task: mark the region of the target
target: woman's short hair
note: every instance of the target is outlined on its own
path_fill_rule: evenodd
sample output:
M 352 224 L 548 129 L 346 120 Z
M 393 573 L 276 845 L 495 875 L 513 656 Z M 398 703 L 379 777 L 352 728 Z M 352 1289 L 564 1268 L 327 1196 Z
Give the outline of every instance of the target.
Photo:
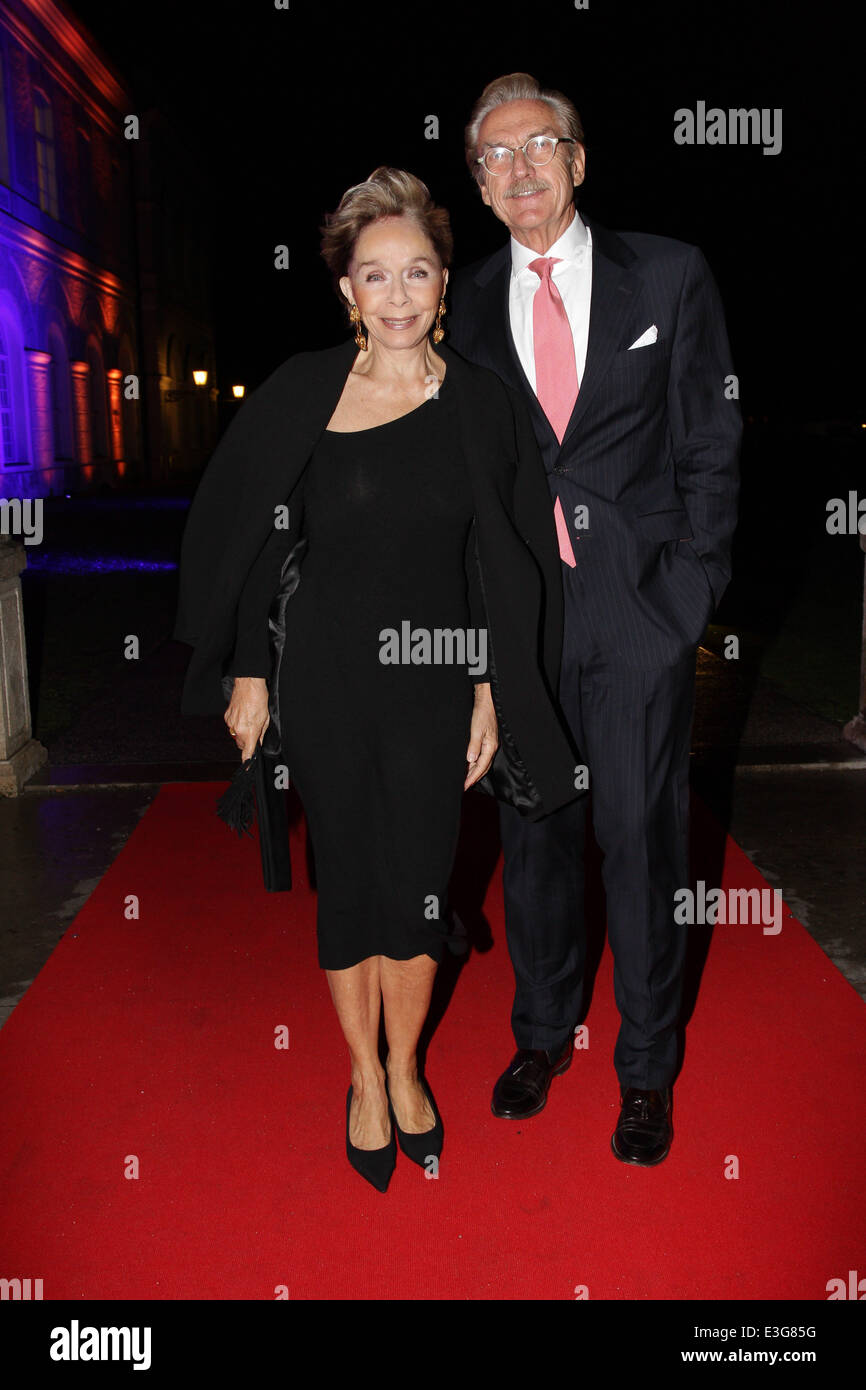
M 330 270 L 338 297 L 346 302 L 338 282 L 346 275 L 358 237 L 364 228 L 384 218 L 402 216 L 412 217 L 434 247 L 443 267 L 449 266 L 453 252 L 453 239 L 447 210 L 434 204 L 427 186 L 417 177 L 406 171 L 381 165 L 371 173 L 367 180 L 349 188 L 343 195 L 335 212 L 326 216 L 322 232 L 321 253 Z
M 478 138 L 481 125 L 488 114 L 504 103 L 517 100 L 544 101 L 549 105 L 563 128 L 561 133 L 569 136 L 583 145 L 585 141 L 583 126 L 579 112 L 569 98 L 557 90 L 543 88 L 535 78 L 527 73 L 518 72 L 496 78 L 486 86 L 474 106 L 465 130 L 465 152 L 470 171 L 479 184 L 484 183 L 484 168 L 476 162 L 479 154 Z

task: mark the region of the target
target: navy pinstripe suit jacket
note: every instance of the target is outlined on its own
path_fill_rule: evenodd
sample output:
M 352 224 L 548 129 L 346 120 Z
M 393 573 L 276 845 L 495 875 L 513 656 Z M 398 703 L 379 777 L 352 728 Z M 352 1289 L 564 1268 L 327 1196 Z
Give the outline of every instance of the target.
M 640 669 L 674 664 L 695 647 L 729 580 L 731 539 L 736 525 L 739 453 L 742 425 L 721 301 L 716 284 L 700 249 L 677 240 L 639 233 L 613 233 L 585 217 L 592 234 L 592 283 L 587 358 L 576 404 L 560 446 L 520 365 L 510 329 L 508 302 L 511 263 L 509 246 L 451 277 L 449 343 L 466 358 L 492 369 L 528 402 L 553 496 L 560 495 L 565 516 L 582 524 L 573 532 L 577 569 L 563 567 L 564 583 L 577 585 L 588 622 L 603 650 Z M 659 330 L 656 343 L 629 350 L 652 324 Z

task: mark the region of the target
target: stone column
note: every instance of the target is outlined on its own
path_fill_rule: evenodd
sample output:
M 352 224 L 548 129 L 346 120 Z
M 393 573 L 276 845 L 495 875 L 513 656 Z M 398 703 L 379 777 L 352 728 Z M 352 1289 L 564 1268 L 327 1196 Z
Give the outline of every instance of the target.
M 53 411 L 49 373 L 52 357 L 49 353 L 35 349 L 25 349 L 31 397 L 33 423 L 31 433 L 33 445 L 33 465 L 41 474 L 49 476 L 54 467 Z
M 70 361 L 69 367 L 72 379 L 72 398 L 76 462 L 85 465 L 92 463 L 91 407 L 89 389 L 89 379 L 90 365 L 84 361 Z
M 106 373 L 108 385 L 109 409 L 109 440 L 110 456 L 117 469 L 118 476 L 123 476 L 125 470 L 121 388 L 122 374 L 120 368 L 110 368 Z
M 47 749 L 32 737 L 20 574 L 26 565 L 25 548 L 20 541 L 0 534 L 0 795 L 16 796 L 33 773 L 47 761 Z
M 844 727 L 843 734 L 845 738 L 866 752 L 866 554 L 864 556 L 863 616 L 861 638 L 862 642 L 861 653 L 859 713 Z M 860 548 L 866 553 L 866 534 L 860 534 Z

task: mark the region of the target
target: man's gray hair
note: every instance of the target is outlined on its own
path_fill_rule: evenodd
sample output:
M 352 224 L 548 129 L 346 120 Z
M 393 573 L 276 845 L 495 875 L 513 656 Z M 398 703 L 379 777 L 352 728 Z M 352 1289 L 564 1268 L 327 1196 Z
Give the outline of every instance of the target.
M 478 138 L 481 125 L 488 114 L 502 104 L 517 100 L 545 101 L 552 110 L 561 129 L 560 133 L 584 144 L 584 133 L 581 118 L 574 104 L 562 93 L 557 90 L 543 88 L 535 78 L 527 73 L 518 72 L 499 77 L 488 84 L 476 102 L 465 130 L 465 146 L 467 163 L 478 184 L 484 184 L 484 169 L 476 161 L 479 155 Z

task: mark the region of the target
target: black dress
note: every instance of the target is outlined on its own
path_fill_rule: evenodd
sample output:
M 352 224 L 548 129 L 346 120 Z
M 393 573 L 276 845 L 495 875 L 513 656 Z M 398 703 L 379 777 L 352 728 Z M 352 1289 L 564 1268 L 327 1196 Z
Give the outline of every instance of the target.
M 317 880 L 319 965 L 343 970 L 376 953 L 402 960 L 424 954 L 440 961 L 447 926 L 445 907 L 458 834 L 475 681 L 487 679 L 482 661 L 469 670 L 484 644 L 461 651 L 446 638 L 436 660 L 413 662 L 410 656 L 436 656 L 435 631 L 453 634 L 486 627 L 475 562 L 472 494 L 462 453 L 455 404 L 446 381 L 424 405 L 385 425 L 350 433 L 324 432 L 291 499 L 304 507 L 301 528 L 308 541 L 298 588 L 287 603 L 285 651 L 279 695 L 284 758 L 304 807 L 312 841 Z M 426 632 L 432 645 L 426 654 L 416 640 Z

